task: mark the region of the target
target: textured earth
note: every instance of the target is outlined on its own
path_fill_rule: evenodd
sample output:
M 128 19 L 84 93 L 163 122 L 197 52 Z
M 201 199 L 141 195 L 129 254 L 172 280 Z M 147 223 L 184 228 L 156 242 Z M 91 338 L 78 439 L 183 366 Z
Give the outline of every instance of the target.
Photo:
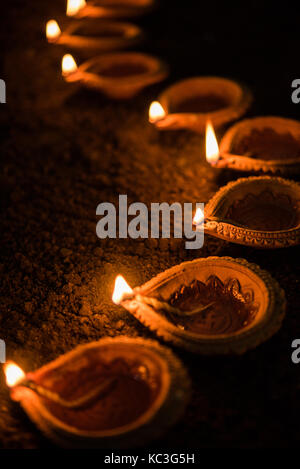
M 285 290 L 288 302 L 287 315 L 282 328 L 271 340 L 243 356 L 227 358 L 204 358 L 173 349 L 187 366 L 193 382 L 193 397 L 183 419 L 152 447 L 168 448 L 237 447 L 293 447 L 299 442 L 300 378 L 298 367 L 291 362 L 291 342 L 300 336 L 299 247 L 268 253 L 207 238 L 201 251 L 186 251 L 181 240 L 99 240 L 96 236 L 96 206 L 102 202 L 117 202 L 119 194 L 128 194 L 128 202 L 206 202 L 225 183 L 241 175 L 214 170 L 205 163 L 202 137 L 188 132 L 158 133 L 147 121 L 148 106 L 168 82 L 194 75 L 213 75 L 228 76 L 244 82 L 252 89 L 256 101 L 248 115 L 271 114 L 297 118 L 299 108 L 291 102 L 291 81 L 298 76 L 294 53 L 299 45 L 297 17 L 273 4 L 271 21 L 266 3 L 252 2 L 245 15 L 245 4 L 230 6 L 199 5 L 199 1 L 183 2 L 163 0 L 159 9 L 139 22 L 148 34 L 141 49 L 160 56 L 170 64 L 171 74 L 166 83 L 149 88 L 129 102 L 112 102 L 100 95 L 65 83 L 60 76 L 60 64 L 63 51 L 59 46 L 47 45 L 44 36 L 45 21 L 53 17 L 63 21 L 64 1 L 40 2 L 16 0 L 8 3 L 2 12 L 0 77 L 7 82 L 7 104 L 0 107 L 1 171 L 1 285 L 0 338 L 7 342 L 7 355 L 26 370 L 33 370 L 78 345 L 108 336 L 155 337 L 122 309 L 112 304 L 111 297 L 115 276 L 121 272 L 132 286 L 137 286 L 169 267 L 192 258 L 213 255 L 242 257 L 270 271 Z M 15 403 L 11 402 L 1 373 L 0 378 L 0 448 L 47 448 L 52 446 L 35 428 Z

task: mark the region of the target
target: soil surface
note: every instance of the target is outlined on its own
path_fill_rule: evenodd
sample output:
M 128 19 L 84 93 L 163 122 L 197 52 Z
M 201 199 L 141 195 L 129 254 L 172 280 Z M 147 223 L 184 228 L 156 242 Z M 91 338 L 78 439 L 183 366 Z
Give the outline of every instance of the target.
M 242 175 L 233 172 L 216 170 L 205 163 L 203 137 L 187 132 L 159 132 L 147 122 L 148 107 L 166 85 L 182 78 L 199 75 L 227 76 L 246 83 L 253 91 L 255 102 L 248 116 L 263 114 L 296 118 L 300 108 L 291 102 L 291 83 L 298 73 L 296 57 L 299 43 L 297 16 L 273 3 L 271 20 L 267 5 L 257 1 L 235 5 L 192 2 L 161 1 L 161 8 L 139 21 L 146 33 L 146 41 L 140 49 L 161 57 L 170 65 L 171 75 L 165 83 L 151 87 L 129 102 L 113 102 L 98 94 L 64 82 L 59 71 L 64 48 L 47 44 L 44 35 L 45 21 L 55 17 L 62 25 L 64 21 L 64 0 L 40 1 L 15 0 L 2 6 L 0 42 L 3 48 L 0 75 L 7 83 L 7 104 L 0 107 L 1 169 L 1 291 L 0 338 L 6 342 L 8 358 L 14 360 L 27 371 L 34 370 L 78 345 L 109 336 L 155 337 L 124 310 L 112 303 L 111 298 L 115 277 L 121 272 L 132 286 L 140 285 L 165 269 L 192 258 L 214 255 L 242 257 L 270 271 L 285 290 L 288 302 L 287 315 L 281 329 L 271 340 L 243 356 L 212 358 L 199 357 L 174 348 L 175 353 L 184 361 L 193 381 L 193 396 L 185 415 L 164 437 L 152 443 L 151 448 L 254 447 L 291 447 L 299 443 L 300 391 L 300 367 L 291 362 L 291 342 L 300 336 L 299 247 L 269 252 L 228 244 L 206 236 L 204 247 L 197 251 L 184 250 L 184 240 L 99 240 L 96 235 L 96 208 L 100 202 L 118 203 L 118 194 L 128 194 L 128 202 L 206 202 L 223 184 Z M 1 373 L 0 380 L 0 448 L 51 448 L 52 444 L 42 436 L 16 404 L 11 401 Z M 81 58 L 78 52 L 75 56 L 80 64 Z

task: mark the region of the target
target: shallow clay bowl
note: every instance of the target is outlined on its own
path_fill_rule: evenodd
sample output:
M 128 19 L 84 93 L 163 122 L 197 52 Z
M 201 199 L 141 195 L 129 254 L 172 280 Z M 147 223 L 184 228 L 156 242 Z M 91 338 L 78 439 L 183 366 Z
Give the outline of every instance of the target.
M 140 42 L 143 36 L 141 29 L 137 26 L 133 24 L 120 22 L 108 21 L 102 21 L 91 19 L 86 20 L 84 19 L 79 21 L 73 21 L 66 29 L 60 37 L 58 44 L 74 49 L 78 50 L 90 56 L 101 52 L 117 50 L 132 46 Z
M 204 227 L 205 233 L 231 242 L 259 248 L 283 248 L 299 244 L 300 240 L 300 186 L 295 182 L 275 177 L 264 176 L 260 177 L 243 178 L 231 183 L 220 189 L 205 207 L 205 220 Z
M 141 445 L 160 435 L 183 414 L 189 395 L 189 379 L 184 368 L 177 358 L 167 349 L 152 341 L 142 339 L 117 338 L 105 339 L 79 347 L 35 372 L 29 374 L 25 377 L 43 387 L 60 394 L 62 398 L 73 401 L 91 391 L 95 386 L 109 378 L 114 380 L 112 384 L 101 397 L 97 397 L 80 408 L 73 409 L 65 408 L 40 396 L 30 389 L 20 385 L 12 389 L 12 398 L 20 402 L 26 413 L 47 436 L 62 447 L 73 448 L 121 448 Z
M 138 17 L 144 15 L 149 12 L 155 7 L 156 1 L 154 0 L 92 0 L 75 16 L 80 17 L 88 16 L 98 18 L 129 18 Z
M 177 83 L 168 88 L 160 95 L 158 99 L 166 113 L 166 118 L 159 120 L 155 124 L 159 130 L 173 130 L 187 128 L 197 132 L 204 132 L 209 119 L 215 128 L 219 127 L 229 122 L 238 118 L 245 113 L 250 105 L 252 100 L 250 92 L 243 86 L 231 80 L 218 77 L 198 77 L 183 80 Z
M 98 90 L 110 97 L 114 99 L 129 99 L 137 95 L 145 87 L 163 80 L 167 76 L 168 72 L 166 65 L 163 62 L 156 58 L 145 54 L 132 52 L 120 53 L 106 54 L 85 62 L 78 68 L 78 71 L 65 77 L 66 81 L 73 82 L 79 81 L 86 87 Z
M 239 122 L 229 129 L 225 134 L 220 144 L 220 151 L 221 157 L 216 166 L 219 167 L 226 167 L 242 171 L 253 171 L 270 173 L 285 174 L 300 173 L 300 123 L 294 120 L 277 117 L 257 117 Z
M 270 337 L 280 328 L 285 313 L 285 300 L 284 293 L 274 279 L 267 273 L 254 264 L 249 264 L 246 260 L 224 257 L 208 257 L 180 264 L 160 274 L 141 287 L 136 288 L 134 292 L 147 297 L 158 298 L 183 311 L 176 316 L 162 311 L 157 311 L 150 306 L 134 299 L 125 301 L 121 304 L 141 322 L 162 338 L 188 350 L 197 353 L 208 355 L 233 354 L 242 354 L 247 350 L 255 347 Z M 203 312 L 189 316 L 185 313 L 199 307 L 204 308 Z

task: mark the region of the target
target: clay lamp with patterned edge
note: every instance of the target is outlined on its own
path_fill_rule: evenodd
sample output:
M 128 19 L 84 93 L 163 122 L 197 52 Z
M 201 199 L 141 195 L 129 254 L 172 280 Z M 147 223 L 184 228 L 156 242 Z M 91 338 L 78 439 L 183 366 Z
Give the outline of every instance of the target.
M 16 365 L 10 362 L 5 365 L 6 378 L 12 399 L 19 402 L 29 417 L 45 435 L 62 447 L 71 448 L 122 448 L 142 445 L 159 436 L 182 416 L 190 395 L 190 383 L 186 370 L 172 352 L 154 341 L 121 337 L 123 338 L 105 339 L 79 347 L 36 371 L 26 374 Z
M 208 257 L 180 264 L 160 274 L 142 286 L 131 289 L 122 277 L 117 277 L 113 299 L 115 303 L 121 305 L 152 331 L 165 340 L 189 351 L 206 355 L 241 354 L 265 341 L 280 329 L 285 312 L 285 296 L 283 291 L 269 273 L 260 269 L 257 265 L 249 263 L 245 260 L 226 257 Z
M 196 77 L 183 80 L 167 88 L 150 107 L 149 112 L 149 121 L 153 124 L 160 130 L 168 130 L 189 129 L 196 132 L 203 133 L 208 120 L 212 121 L 213 126 L 217 128 L 242 116 L 250 106 L 252 99 L 251 94 L 247 88 L 234 81 L 228 79 L 217 77 Z
M 156 3 L 155 0 L 92 0 L 88 1 L 82 0 L 68 0 L 66 13 L 68 17 L 82 18 L 86 17 L 95 18 L 130 18 L 142 16 L 149 12 L 154 8 Z
M 68 54 L 64 56 L 62 63 L 62 72 L 65 80 L 70 83 L 78 83 L 85 87 L 97 90 L 111 98 L 116 99 L 129 99 L 135 96 L 144 88 L 165 79 L 168 73 L 167 66 L 160 60 L 149 55 L 133 52 L 106 54 L 87 61 L 78 67 L 72 56 Z
M 290 247 L 300 243 L 300 185 L 296 182 L 276 177 L 266 176 L 242 178 L 228 184 L 219 190 L 205 206 L 204 214 L 197 211 L 194 218 L 194 225 L 199 226 L 204 223 L 204 233 L 227 241 L 257 248 L 269 249 Z
M 244 120 L 231 127 L 224 135 L 220 143 L 220 158 L 216 165 L 219 168 L 231 168 L 239 171 L 260 172 L 286 175 L 300 173 L 300 122 L 294 120 L 270 116 L 272 117 L 258 117 Z
M 48 42 L 73 49 L 85 56 L 90 55 L 97 55 L 97 53 L 112 51 L 130 47 L 139 43 L 142 39 L 143 35 L 141 29 L 134 24 L 109 21 L 100 21 L 89 19 L 91 20 L 72 21 L 63 32 L 58 24 L 55 20 L 48 21 L 46 27 L 46 35 Z

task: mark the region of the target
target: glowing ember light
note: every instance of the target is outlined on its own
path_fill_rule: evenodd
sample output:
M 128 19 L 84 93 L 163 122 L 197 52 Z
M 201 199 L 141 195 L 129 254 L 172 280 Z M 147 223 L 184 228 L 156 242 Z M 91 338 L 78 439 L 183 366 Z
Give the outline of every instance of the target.
M 162 119 L 166 116 L 166 112 L 158 101 L 154 101 L 150 106 L 149 111 L 149 119 L 150 123 L 154 123 Z
M 67 5 L 67 13 L 66 11 L 67 16 L 75 16 L 80 10 L 86 6 L 86 1 L 84 0 L 68 0 Z
M 73 73 L 77 71 L 78 68 L 76 63 L 72 55 L 68 54 L 67 54 L 63 57 L 62 62 L 62 71 L 63 75 L 68 75 Z
M 115 286 L 113 294 L 112 299 L 115 304 L 119 304 L 127 298 L 125 297 L 131 297 L 133 292 L 131 288 L 125 280 L 121 275 L 118 275 L 115 282 Z
M 46 36 L 49 42 L 50 41 L 54 41 L 60 36 L 61 32 L 61 30 L 58 24 L 55 20 L 49 20 L 46 25 Z
M 193 219 L 193 224 L 197 226 L 201 224 L 204 220 L 204 214 L 200 207 L 196 211 L 195 215 Z
M 219 148 L 215 133 L 212 125 L 209 121 L 206 126 L 206 159 L 208 163 L 213 164 L 217 163 L 219 159 Z
M 8 363 L 4 366 L 4 370 L 6 378 L 6 382 L 9 387 L 12 387 L 18 384 L 25 378 L 25 374 L 21 368 L 11 361 L 10 363 Z

